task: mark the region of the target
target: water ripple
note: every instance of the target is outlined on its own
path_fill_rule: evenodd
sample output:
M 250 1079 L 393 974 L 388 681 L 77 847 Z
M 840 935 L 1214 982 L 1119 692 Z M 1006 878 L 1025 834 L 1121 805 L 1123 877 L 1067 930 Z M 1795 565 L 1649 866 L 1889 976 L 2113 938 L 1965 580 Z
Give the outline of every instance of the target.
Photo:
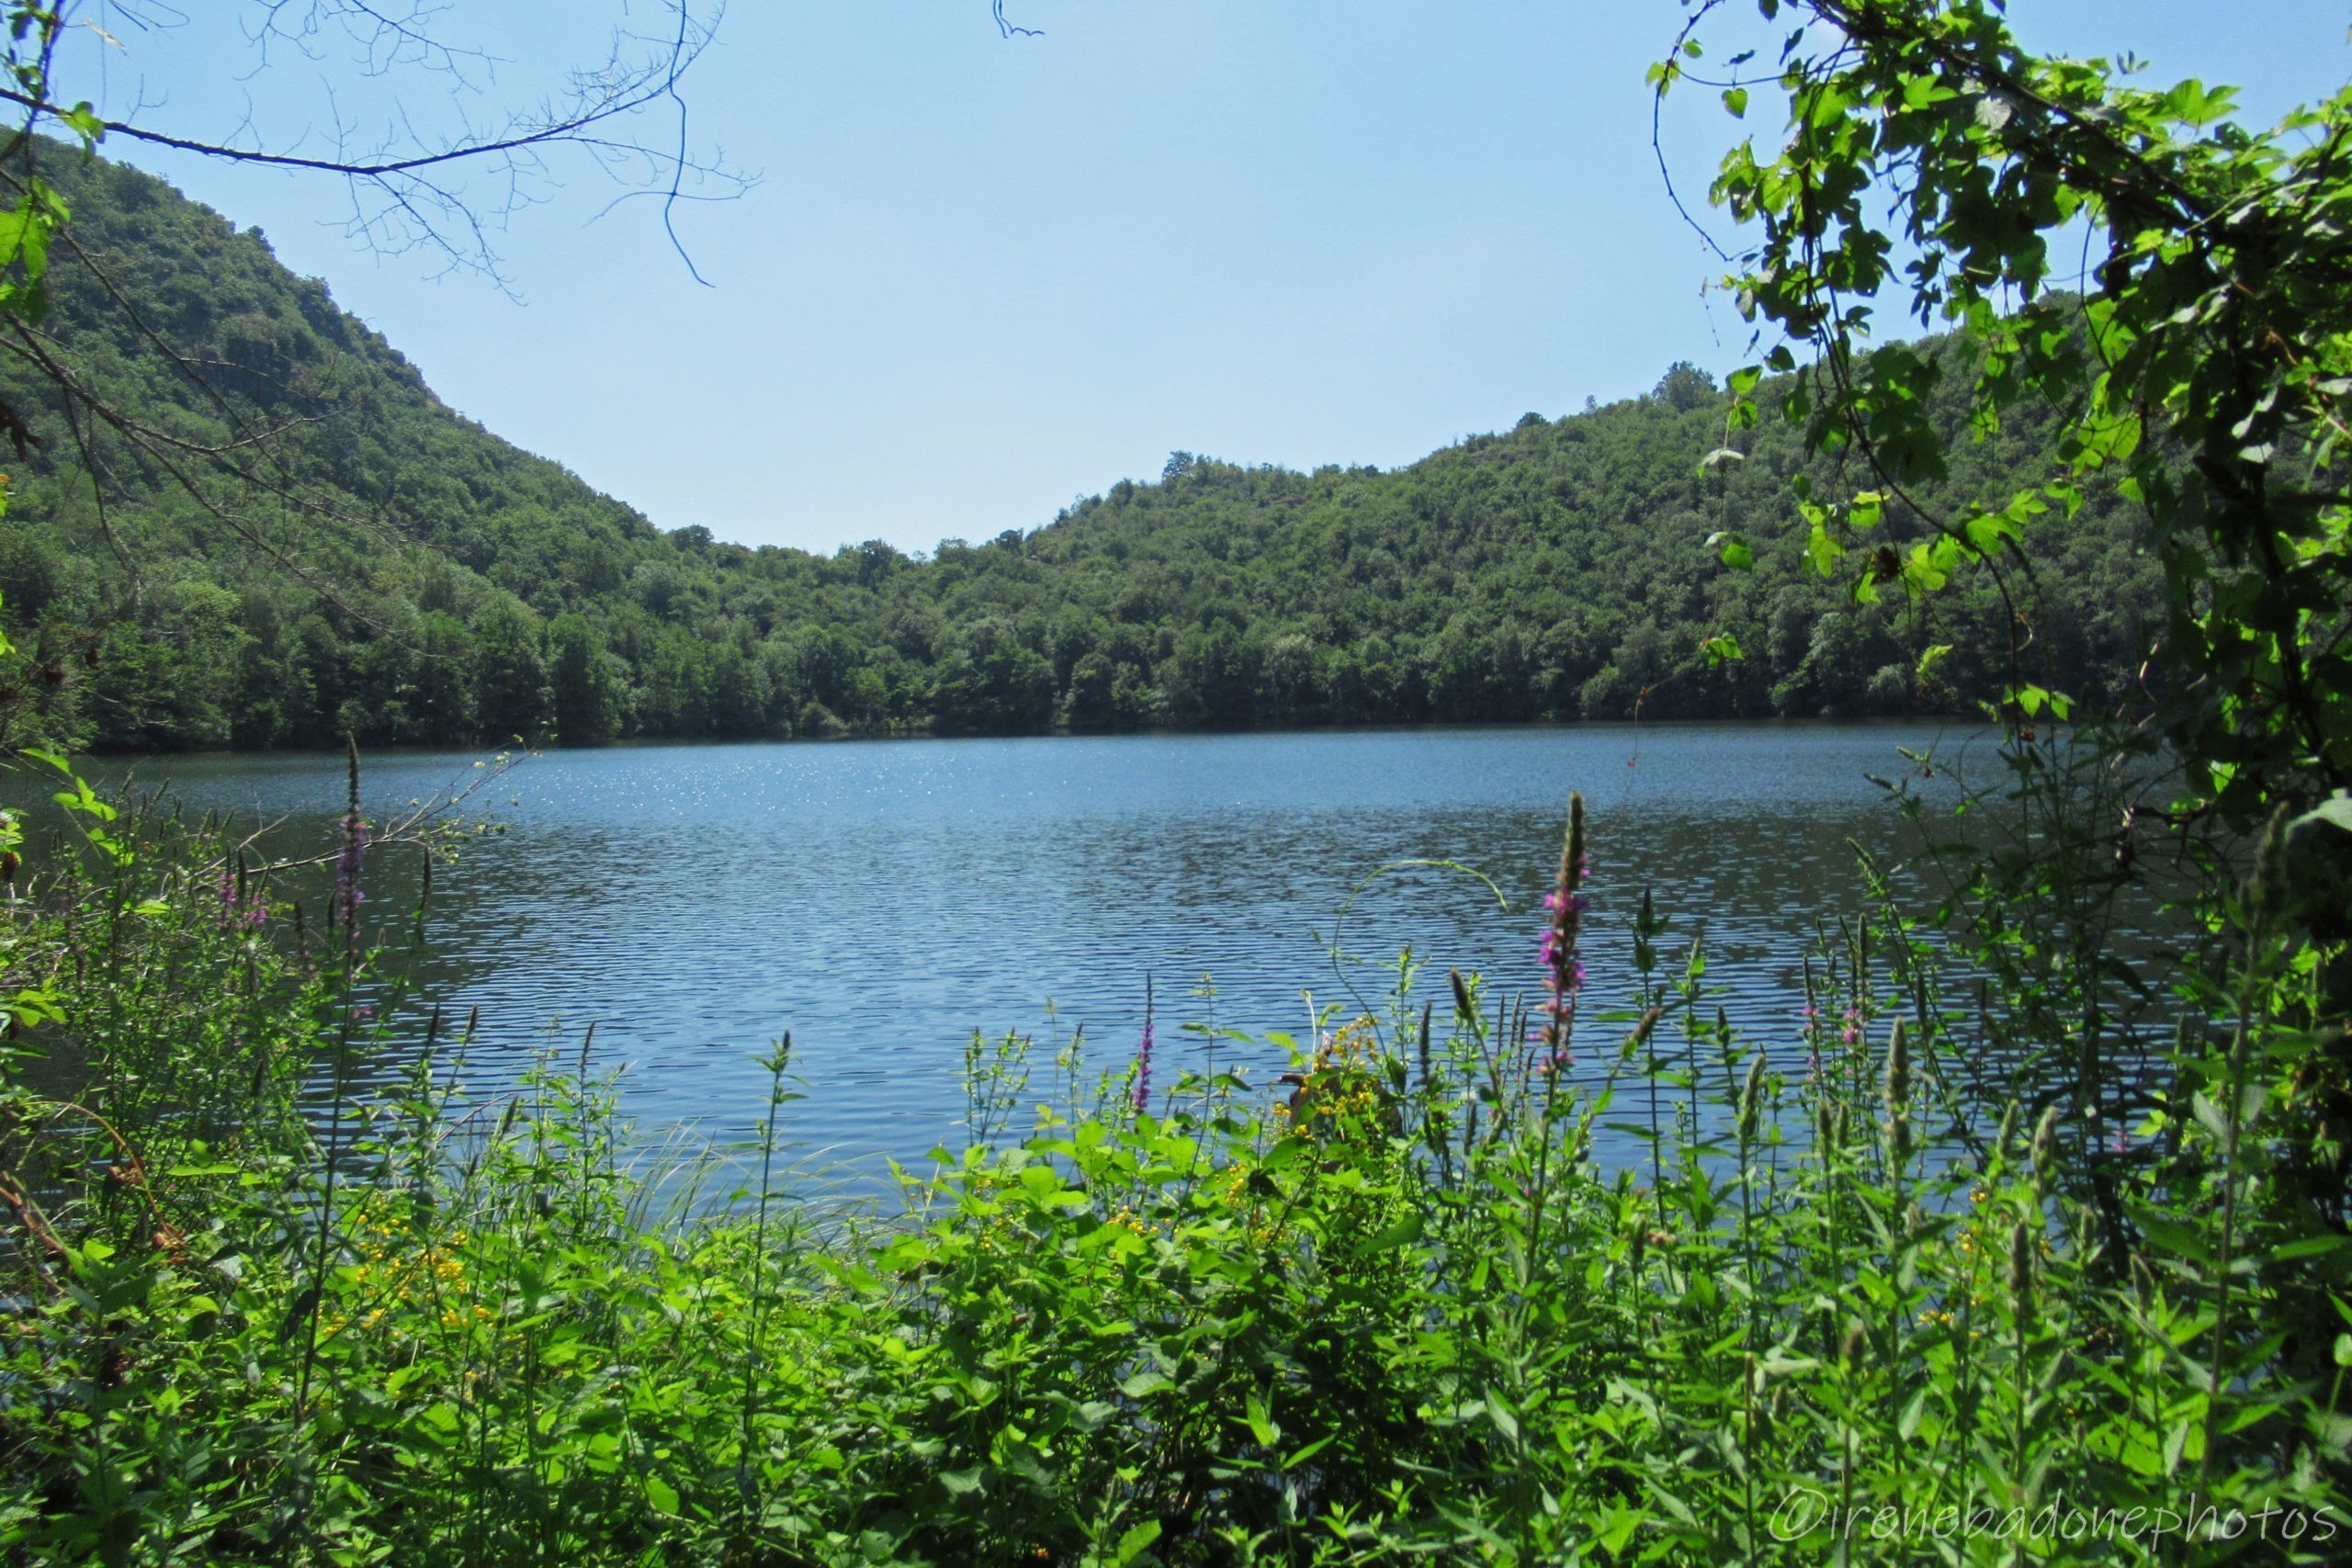
M 1589 995 L 1608 999 L 1629 987 L 1627 922 L 1646 886 L 1683 942 L 1704 925 L 1713 982 L 1750 1030 L 1793 1048 L 1795 967 L 1815 920 L 1857 905 L 1852 842 L 1891 843 L 1897 823 L 1868 773 L 1900 771 L 1898 749 L 1936 739 L 1915 727 L 1689 726 L 621 748 L 535 757 L 514 772 L 492 811 L 507 828 L 436 879 L 424 983 L 453 1011 L 481 1008 L 469 1084 L 490 1095 L 594 1021 L 598 1060 L 627 1066 L 627 1106 L 639 1122 L 740 1134 L 760 1113 L 765 1087 L 752 1057 L 788 1030 L 809 1095 L 790 1112 L 800 1144 L 857 1158 L 918 1155 L 957 1125 L 963 1045 L 973 1030 L 1035 1032 L 1041 1089 L 1055 1042 L 1082 1025 L 1097 1067 L 1124 1063 L 1140 1030 L 1147 976 L 1160 1001 L 1163 1084 L 1205 1050 L 1178 1020 L 1304 1034 L 1310 1007 L 1382 993 L 1401 947 L 1429 958 L 1438 995 L 1448 965 L 1532 987 L 1540 896 L 1555 864 L 1566 793 L 1582 788 L 1593 814 L 1596 907 Z M 339 809 L 341 763 L 324 758 L 211 757 L 142 767 L 194 806 L 285 818 L 288 840 L 323 835 Z M 371 762 L 365 790 L 378 814 L 433 791 L 468 759 L 404 753 Z M 1337 974 L 1327 944 L 1351 888 L 1384 863 L 1441 857 L 1479 867 L 1503 889 L 1510 912 L 1472 878 L 1425 867 L 1377 877 L 1360 893 L 1339 935 L 1353 961 Z M 402 908 L 413 866 L 381 866 L 379 907 Z M 1218 1057 L 1271 1077 L 1279 1054 L 1226 1045 Z

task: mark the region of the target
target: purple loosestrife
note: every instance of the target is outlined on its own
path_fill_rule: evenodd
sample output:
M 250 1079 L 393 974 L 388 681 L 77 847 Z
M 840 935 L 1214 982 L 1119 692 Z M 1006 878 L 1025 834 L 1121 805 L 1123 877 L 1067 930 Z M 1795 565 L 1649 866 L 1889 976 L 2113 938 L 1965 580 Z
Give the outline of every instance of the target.
M 358 908 L 367 897 L 359 885 L 369 839 L 368 825 L 355 813 L 345 816 L 341 825 L 344 841 L 336 860 L 336 881 L 333 906 L 338 922 L 356 929 Z
M 1147 1008 L 1136 1063 L 1135 1084 L 1133 1093 L 1133 1109 L 1138 1116 L 1148 1109 L 1151 1079 L 1151 1060 L 1154 1043 L 1152 982 L 1147 976 Z
M 1581 889 L 1588 874 L 1585 807 L 1580 792 L 1571 795 L 1568 829 L 1555 889 L 1545 897 L 1551 918 L 1540 949 L 1548 998 L 1544 1006 L 1542 1040 L 1547 1069 L 1565 1069 L 1573 1060 L 1568 1043 L 1576 996 L 1585 979 L 1584 966 L 1577 949 L 1587 902 Z
M 216 887 L 218 908 L 215 919 L 216 929 L 223 931 L 240 930 L 248 931 L 259 929 L 267 921 L 267 910 L 258 886 L 247 890 L 224 863 Z
M 348 761 L 346 813 L 342 821 L 343 844 L 336 860 L 336 883 L 330 911 L 334 922 L 343 926 L 348 948 L 356 953 L 359 907 L 366 897 L 359 885 L 368 842 L 368 826 L 360 815 L 359 756 L 355 737 L 346 736 Z

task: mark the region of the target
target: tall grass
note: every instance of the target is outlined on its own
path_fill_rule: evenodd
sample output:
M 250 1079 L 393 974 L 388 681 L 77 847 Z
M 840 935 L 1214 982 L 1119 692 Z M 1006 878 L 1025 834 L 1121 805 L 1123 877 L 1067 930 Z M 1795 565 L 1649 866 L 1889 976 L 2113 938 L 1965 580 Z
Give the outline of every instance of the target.
M 1471 974 L 1424 998 L 1408 966 L 1383 1007 L 1320 1019 L 1282 1086 L 1203 1072 L 1138 1098 L 1132 1063 L 1061 1051 L 1040 1104 L 1019 1035 L 972 1044 L 970 1139 L 902 1176 L 903 1204 L 842 1221 L 793 1201 L 788 1051 L 771 1055 L 768 1114 L 730 1201 L 699 1201 L 714 1177 L 648 1167 L 586 1049 L 496 1103 L 467 1104 L 449 1070 L 468 1031 L 440 1028 L 402 1092 L 361 1101 L 340 1066 L 395 1028 L 369 953 L 349 931 L 296 949 L 222 909 L 215 850 L 195 830 L 62 880 L 17 912 L 11 953 L 57 954 L 56 1000 L 94 1070 L 88 1097 L 11 1101 L 11 1302 L 0 1336 L 0 1550 L 21 1561 L 424 1562 L 2033 1562 L 2336 1561 L 2347 1541 L 2345 1241 L 2327 1218 L 2275 1200 L 2283 1081 L 2312 987 L 2249 888 L 2222 969 L 2180 976 L 2189 1041 L 2119 1151 L 2072 1136 L 2066 1105 L 1986 1107 L 1954 1088 L 1986 997 L 1942 969 L 1956 961 L 1881 918 L 1848 920 L 1812 955 L 1803 1037 L 1748 1032 L 1717 1006 L 1703 958 L 1645 897 L 1625 931 L 1589 914 L 1572 841 L 1532 1001 Z M 1596 999 L 1577 979 L 1580 949 L 1629 942 L 1634 993 Z M 340 1087 L 325 1126 L 299 1113 L 299 1082 L 322 1062 Z M 1608 1064 L 1600 1088 L 1574 1088 L 1575 1056 Z

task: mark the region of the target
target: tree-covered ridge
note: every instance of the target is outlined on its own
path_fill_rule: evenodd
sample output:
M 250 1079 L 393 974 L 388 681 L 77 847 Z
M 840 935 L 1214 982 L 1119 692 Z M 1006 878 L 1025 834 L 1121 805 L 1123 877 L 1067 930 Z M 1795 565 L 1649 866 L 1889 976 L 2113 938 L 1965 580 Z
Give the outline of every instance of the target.
M 0 390 L 41 439 L 19 468 L 0 541 L 0 588 L 23 664 L 0 687 L 8 708 L 104 747 L 322 746 L 348 732 L 369 743 L 820 734 L 853 728 L 987 732 L 1351 722 L 1892 713 L 1988 695 L 2005 608 L 1989 587 L 1937 596 L 1930 620 L 1893 588 L 1874 604 L 1811 572 L 1785 517 L 1792 473 L 1840 479 L 1783 423 L 1768 419 L 1724 458 L 1726 400 L 1702 374 L 1679 366 L 1650 396 L 1466 440 L 1402 469 L 1243 468 L 1179 452 L 1156 483 L 1122 481 L 1036 530 L 910 557 L 876 541 L 826 555 L 724 544 L 697 525 L 669 530 L 447 410 L 397 350 L 277 263 L 264 242 L 142 173 L 58 150 L 48 158 L 78 253 L 54 256 L 40 346 L 144 433 L 75 415 L 21 355 L 0 368 Z M 2086 696 L 2122 689 L 2151 640 L 2157 584 L 2120 503 L 2095 492 L 2073 525 L 2038 534 L 2030 673 Z M 1964 455 L 1929 502 L 1998 494 L 2049 457 L 2055 422 L 2022 420 Z M 1708 540 L 1726 529 L 1758 540 L 1753 571 L 1728 570 Z M 1749 657 L 1712 668 L 1698 650 L 1711 635 L 1736 637 Z M 1925 691 L 1913 672 L 1922 647 L 1954 645 Z M 1883 529 L 1898 548 L 1918 525 L 1891 512 Z

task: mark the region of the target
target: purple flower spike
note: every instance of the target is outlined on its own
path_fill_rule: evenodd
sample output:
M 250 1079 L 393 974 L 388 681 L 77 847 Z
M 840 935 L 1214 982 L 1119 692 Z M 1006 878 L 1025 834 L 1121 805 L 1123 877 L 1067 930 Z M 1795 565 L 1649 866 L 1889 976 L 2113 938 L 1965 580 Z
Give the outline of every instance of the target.
M 337 858 L 337 879 L 334 896 L 334 908 L 339 918 L 347 927 L 356 927 L 358 908 L 367 897 L 358 885 L 369 841 L 368 825 L 354 812 L 343 820 L 344 845 Z
M 1589 866 L 1585 849 L 1585 807 L 1580 794 L 1571 795 L 1568 832 L 1555 888 L 1544 899 L 1550 917 L 1539 950 L 1549 996 L 1541 1043 L 1546 1055 L 1547 1070 L 1556 1070 L 1569 1059 L 1568 1043 L 1573 1019 L 1573 998 L 1585 981 L 1584 964 L 1577 951 L 1583 917 L 1589 906 L 1581 886 Z
M 1151 1061 L 1154 1044 L 1153 1003 L 1150 977 L 1147 976 L 1147 1010 L 1136 1061 L 1136 1080 L 1133 1094 L 1133 1109 L 1138 1116 L 1147 1110 L 1149 1098 L 1151 1077 Z

